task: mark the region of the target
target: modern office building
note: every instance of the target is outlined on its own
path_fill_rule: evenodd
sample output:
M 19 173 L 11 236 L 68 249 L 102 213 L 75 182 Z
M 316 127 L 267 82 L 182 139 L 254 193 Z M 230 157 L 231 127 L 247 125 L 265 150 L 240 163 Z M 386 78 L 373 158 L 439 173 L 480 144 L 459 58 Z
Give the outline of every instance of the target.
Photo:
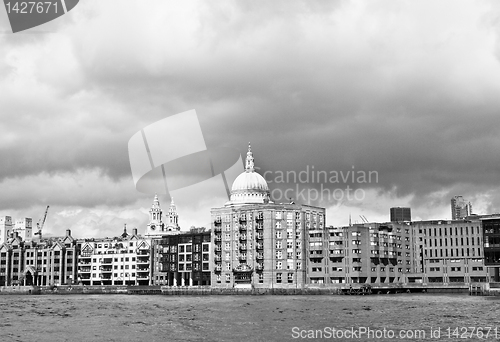
M 407 222 L 411 221 L 411 208 L 407 207 L 394 207 L 390 208 L 390 221 L 393 222 Z
M 424 282 L 429 283 L 449 283 L 458 282 L 463 283 L 480 282 L 484 282 L 488 280 L 488 274 L 485 265 L 483 243 L 483 233 L 480 220 L 453 220 L 449 221 L 441 220 L 436 220 L 432 221 L 427 221 L 413 222 L 412 224 L 422 250 L 421 259 L 421 263 L 424 273 Z
M 299 288 L 308 282 L 309 255 L 321 260 L 326 259 L 321 242 L 311 248 L 305 245 L 309 243 L 308 233 L 318 231 L 323 232 L 325 224 L 325 208 L 290 203 L 282 204 L 275 203 L 271 200 L 267 183 L 263 177 L 255 171 L 253 154 L 249 145 L 245 169 L 236 179 L 233 184 L 229 201 L 222 207 L 212 209 L 212 241 L 214 248 L 212 256 L 214 270 L 211 283 L 213 287 L 248 287 L 259 288 L 292 287 Z
M 211 231 L 204 228 L 193 228 L 189 231 L 174 235 L 164 236 L 160 238 L 155 238 L 152 240 L 154 257 L 154 264 L 152 285 L 178 286 L 187 286 L 210 285 L 211 279 L 211 264 L 210 260 L 211 250 Z
M 451 200 L 451 208 L 452 220 L 455 220 L 464 219 L 471 215 L 472 215 L 472 207 L 471 203 L 467 201 L 461 196 L 454 196 Z
M 484 252 L 485 266 L 489 268 L 491 276 L 491 280 L 496 282 L 500 282 L 500 216 L 493 217 L 485 218 L 481 219 L 482 225 L 484 244 Z

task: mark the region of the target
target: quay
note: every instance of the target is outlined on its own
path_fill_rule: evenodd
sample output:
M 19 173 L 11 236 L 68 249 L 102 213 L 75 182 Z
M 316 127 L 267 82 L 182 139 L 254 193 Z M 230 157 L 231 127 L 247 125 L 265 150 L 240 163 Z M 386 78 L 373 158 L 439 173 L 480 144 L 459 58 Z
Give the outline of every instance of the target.
M 61 295 L 84 294 L 117 294 L 140 295 L 165 295 L 176 296 L 193 295 L 197 296 L 212 295 L 380 295 L 412 293 L 450 293 L 489 296 L 500 296 L 500 283 L 477 283 L 473 284 L 459 283 L 449 284 L 342 284 L 342 286 L 307 286 L 303 288 L 258 288 L 246 287 L 220 288 L 208 286 L 116 286 L 109 285 L 99 286 L 66 285 L 56 286 L 0 286 L 0 295 L 14 295 L 18 294 L 31 295 Z

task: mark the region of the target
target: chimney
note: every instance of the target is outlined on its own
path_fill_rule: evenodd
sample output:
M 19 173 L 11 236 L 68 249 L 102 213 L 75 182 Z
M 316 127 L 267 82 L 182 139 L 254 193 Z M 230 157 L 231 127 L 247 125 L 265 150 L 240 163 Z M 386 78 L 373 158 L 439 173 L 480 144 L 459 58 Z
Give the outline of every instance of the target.
M 137 235 L 137 228 L 133 228 L 132 233 L 133 231 L 132 235 Z
M 66 236 L 71 236 L 71 231 L 72 230 L 68 229 L 66 231 Z

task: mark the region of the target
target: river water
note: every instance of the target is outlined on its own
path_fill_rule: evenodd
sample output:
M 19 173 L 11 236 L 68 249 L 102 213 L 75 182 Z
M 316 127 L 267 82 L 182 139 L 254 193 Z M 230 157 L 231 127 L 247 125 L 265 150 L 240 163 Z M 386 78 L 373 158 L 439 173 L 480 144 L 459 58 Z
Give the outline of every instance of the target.
M 481 297 L 461 295 L 406 294 L 353 296 L 220 296 L 104 295 L 42 295 L 38 296 L 16 295 L 0 295 L 0 341 L 199 341 L 287 341 L 310 340 L 365 341 L 468 341 L 500 340 L 500 297 Z M 479 334 L 479 326 L 483 334 Z

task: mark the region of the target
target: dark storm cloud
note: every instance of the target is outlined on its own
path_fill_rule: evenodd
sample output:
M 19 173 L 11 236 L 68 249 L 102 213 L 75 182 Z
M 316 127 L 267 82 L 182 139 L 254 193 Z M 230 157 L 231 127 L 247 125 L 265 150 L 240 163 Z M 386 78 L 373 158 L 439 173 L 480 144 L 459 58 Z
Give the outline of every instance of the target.
M 79 4 L 79 14 L 67 26 L 61 37 L 46 37 L 31 45 L 0 47 L 3 58 L 1 70 L 12 80 L 1 88 L 10 95 L 0 100 L 3 130 L 8 132 L 0 146 L 0 179 L 35 176 L 43 172 L 53 175 L 80 170 L 99 170 L 116 182 L 126 183 L 130 178 L 127 147 L 128 139 L 144 126 L 168 116 L 194 108 L 198 113 L 207 147 L 230 146 L 245 151 L 248 140 L 254 147 L 256 163 L 264 171 L 301 171 L 311 166 L 320 171 L 348 171 L 353 169 L 378 172 L 378 183 L 355 185 L 402 197 L 412 195 L 414 205 L 420 205 L 437 191 L 443 191 L 444 201 L 456 190 L 472 196 L 498 186 L 500 141 L 497 135 L 500 81 L 499 67 L 491 37 L 498 39 L 498 24 L 488 5 L 446 3 L 340 2 L 269 2 L 259 1 L 218 4 L 157 2 L 153 11 L 132 3 L 118 14 L 112 2 Z M 103 203 L 103 198 L 95 197 L 83 190 L 78 204 Z M 37 64 L 44 65 L 44 70 L 57 67 L 60 72 L 48 73 L 36 68 Z M 30 100 L 18 95 L 22 89 L 29 90 Z M 490 203 L 498 203 L 497 196 L 491 196 Z M 43 52 L 45 46 L 58 53 Z

